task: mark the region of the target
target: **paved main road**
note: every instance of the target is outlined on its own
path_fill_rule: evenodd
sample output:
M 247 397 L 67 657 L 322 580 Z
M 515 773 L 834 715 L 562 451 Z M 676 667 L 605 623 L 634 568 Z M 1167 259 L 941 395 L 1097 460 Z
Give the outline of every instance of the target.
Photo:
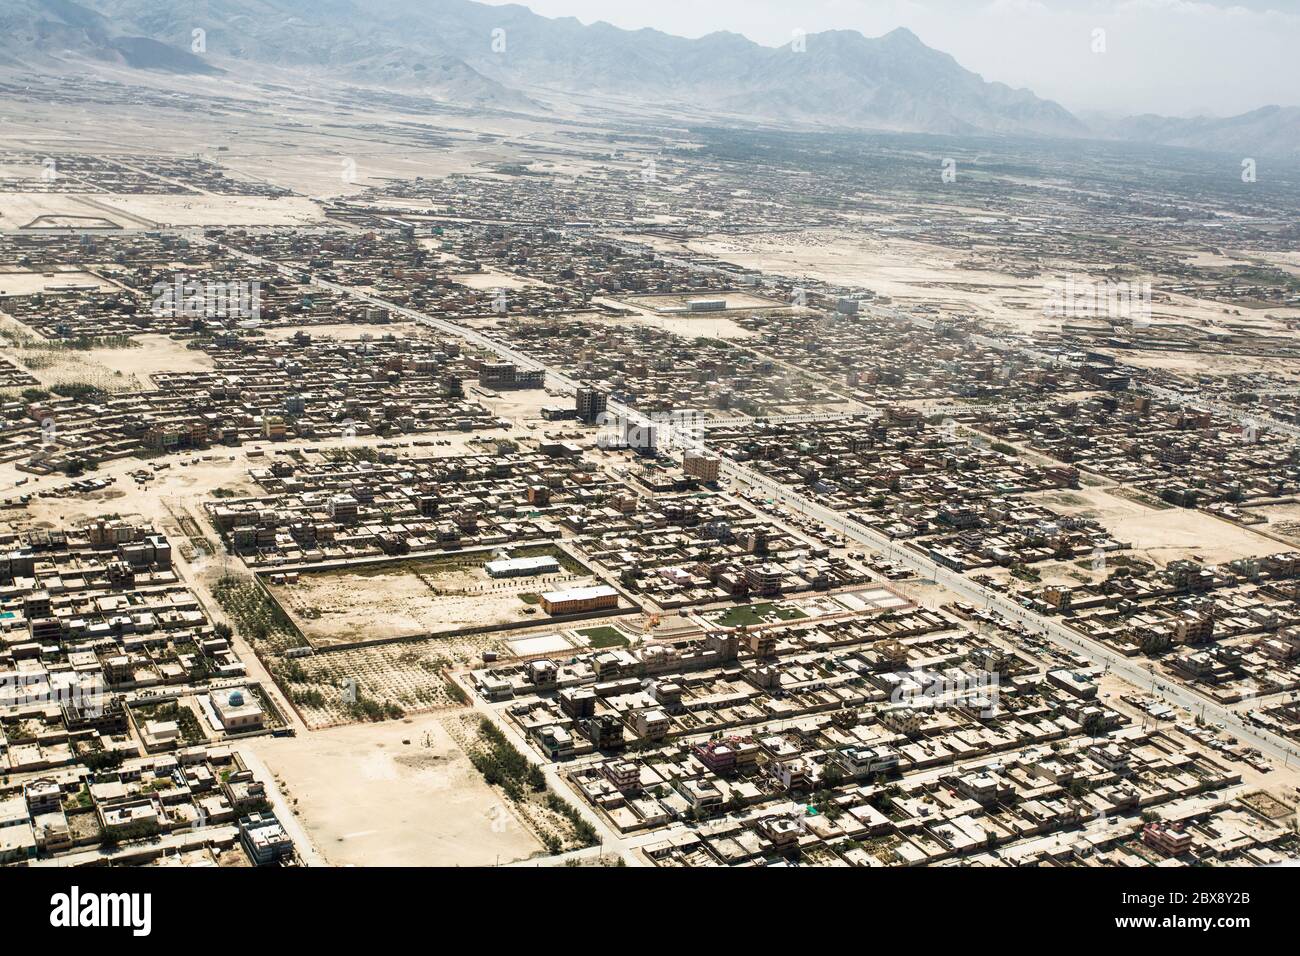
M 760 489 L 775 500 L 808 517 L 821 522 L 841 534 L 881 551 L 892 561 L 910 568 L 923 577 L 932 580 L 972 605 L 994 609 L 1010 620 L 1068 650 L 1081 654 L 1138 687 L 1157 692 L 1167 700 L 1196 713 L 1202 713 L 1211 723 L 1221 723 L 1274 759 L 1285 760 L 1300 754 L 1294 745 L 1280 737 L 1245 723 L 1236 712 L 1185 686 L 1161 677 L 1110 647 L 1079 634 L 1055 619 L 1041 615 L 1021 606 L 1004 594 L 988 589 L 908 548 L 896 543 L 883 534 L 831 509 L 827 508 L 764 476 L 724 459 L 722 470 L 738 480 Z

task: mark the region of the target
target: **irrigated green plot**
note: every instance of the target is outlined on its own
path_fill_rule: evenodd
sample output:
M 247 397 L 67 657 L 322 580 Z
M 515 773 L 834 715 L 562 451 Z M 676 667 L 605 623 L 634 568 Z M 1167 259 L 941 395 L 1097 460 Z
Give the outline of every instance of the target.
M 736 606 L 718 615 L 714 620 L 719 626 L 728 627 L 751 626 L 779 621 L 791 621 L 805 618 L 809 616 L 795 606 L 766 602 L 758 604 Z
M 624 634 L 616 628 L 611 626 L 602 626 L 578 630 L 576 633 L 588 640 L 590 647 L 596 649 L 628 646 L 630 642 Z

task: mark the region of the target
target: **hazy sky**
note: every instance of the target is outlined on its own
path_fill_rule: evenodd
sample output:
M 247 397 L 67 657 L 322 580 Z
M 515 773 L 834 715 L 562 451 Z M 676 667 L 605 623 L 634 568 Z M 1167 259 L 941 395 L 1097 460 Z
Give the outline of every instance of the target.
M 1300 105 L 1300 0 L 919 0 L 521 0 L 522 4 L 545 16 L 575 16 L 585 23 L 601 20 L 630 29 L 649 27 L 692 38 L 718 30 L 731 30 L 767 46 L 789 42 L 793 30 L 855 29 L 873 37 L 905 25 L 929 45 L 953 55 L 963 65 L 989 79 L 1027 87 L 1074 110 L 1100 110 L 1123 113 L 1155 112 L 1173 115 L 1204 113 L 1231 115 L 1269 104 Z M 1094 53 L 1094 30 L 1105 30 L 1105 52 Z

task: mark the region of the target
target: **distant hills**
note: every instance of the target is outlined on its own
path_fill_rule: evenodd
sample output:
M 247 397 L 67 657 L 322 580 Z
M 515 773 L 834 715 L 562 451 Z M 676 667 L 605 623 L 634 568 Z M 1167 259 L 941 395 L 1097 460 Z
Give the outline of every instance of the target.
M 697 39 L 538 16 L 522 5 L 494 6 L 463 0 L 84 0 L 5 0 L 0 10 L 0 62 L 53 71 L 83 61 L 107 61 L 139 69 L 198 74 L 225 71 L 249 77 L 249 64 L 306 71 L 337 82 L 424 92 L 466 106 L 533 112 L 588 102 L 634 113 L 641 103 L 654 112 L 800 127 L 867 129 L 958 135 L 995 134 L 1082 138 L 1099 136 L 1237 153 L 1290 152 L 1300 147 L 1300 109 L 1269 107 L 1232 119 L 1187 120 L 1148 116 L 1089 123 L 1027 90 L 986 81 L 903 28 L 874 39 L 850 30 L 812 34 L 779 48 L 764 47 L 734 33 L 716 33 Z M 205 48 L 192 53 L 194 30 L 202 29 Z
M 1300 107 L 1268 106 L 1242 115 L 1226 118 L 1172 118 L 1146 114 L 1098 125 L 1098 130 L 1120 139 L 1230 153 L 1244 157 L 1257 153 L 1295 156 L 1300 150 Z
M 133 68 L 180 73 L 220 73 L 215 65 L 181 48 L 147 35 L 135 34 L 100 14 L 68 0 L 5 0 L 0 6 L 0 63 L 37 69 L 54 67 L 70 53 L 101 61 L 119 63 Z

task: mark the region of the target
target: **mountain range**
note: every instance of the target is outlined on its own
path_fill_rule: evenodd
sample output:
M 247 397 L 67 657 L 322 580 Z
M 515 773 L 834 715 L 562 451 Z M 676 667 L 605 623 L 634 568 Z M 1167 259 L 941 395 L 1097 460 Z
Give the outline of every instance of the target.
M 561 111 L 597 104 L 610 108 L 784 126 L 900 131 L 955 135 L 984 134 L 1115 138 L 1238 153 L 1293 151 L 1300 147 L 1300 108 L 1271 107 L 1230 119 L 1175 119 L 1147 115 L 1091 124 L 1032 92 L 985 80 L 903 28 L 874 39 L 853 31 L 829 31 L 796 38 L 783 47 L 767 47 L 725 31 L 690 40 L 649 29 L 632 31 L 565 18 L 545 18 L 518 4 L 498 6 L 459 0 L 175 0 L 5 0 L 0 12 L 0 62 L 40 71 L 65 69 L 79 61 L 103 61 L 148 70 L 195 74 L 226 72 L 248 77 L 250 65 L 301 71 L 318 80 L 422 92 L 455 104 L 526 112 Z

